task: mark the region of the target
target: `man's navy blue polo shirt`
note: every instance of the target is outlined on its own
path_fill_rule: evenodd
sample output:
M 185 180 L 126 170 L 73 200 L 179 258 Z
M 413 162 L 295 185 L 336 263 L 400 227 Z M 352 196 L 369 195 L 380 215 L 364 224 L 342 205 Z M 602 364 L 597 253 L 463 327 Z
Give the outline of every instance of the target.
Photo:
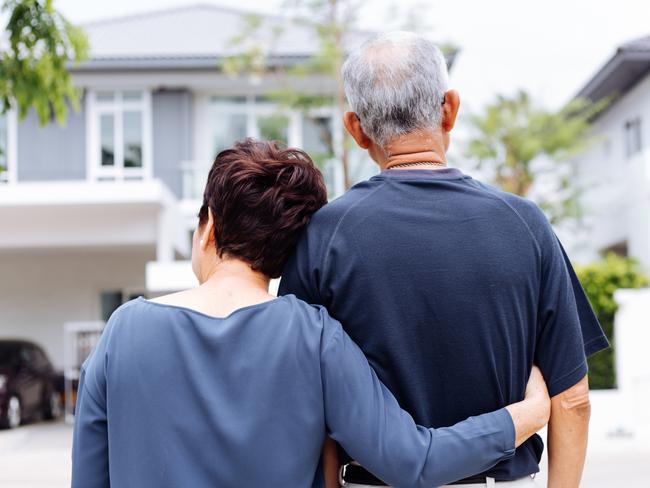
M 577 383 L 588 371 L 585 357 L 609 345 L 570 264 L 545 215 L 534 203 L 480 183 L 455 169 L 434 170 L 388 170 L 360 184 L 316 213 L 285 269 L 280 287 L 280 294 L 293 293 L 308 302 L 324 305 L 365 353 L 381 380 L 392 390 L 401 405 L 422 425 L 434 427 L 447 426 L 471 416 L 494 410 L 522 399 L 533 362 L 540 366 L 552 397 Z M 537 435 L 518 448 L 516 455 L 484 474 L 500 480 L 513 480 L 536 472 L 544 445 Z

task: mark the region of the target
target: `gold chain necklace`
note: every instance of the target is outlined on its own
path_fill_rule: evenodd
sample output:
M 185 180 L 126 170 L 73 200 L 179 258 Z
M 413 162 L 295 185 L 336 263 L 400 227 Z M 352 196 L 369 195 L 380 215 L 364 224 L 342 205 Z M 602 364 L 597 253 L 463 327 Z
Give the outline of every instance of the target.
M 430 166 L 428 165 L 446 167 L 446 163 L 437 161 L 420 161 L 417 162 L 402 163 L 390 166 L 387 169 L 401 168 L 415 166 Z

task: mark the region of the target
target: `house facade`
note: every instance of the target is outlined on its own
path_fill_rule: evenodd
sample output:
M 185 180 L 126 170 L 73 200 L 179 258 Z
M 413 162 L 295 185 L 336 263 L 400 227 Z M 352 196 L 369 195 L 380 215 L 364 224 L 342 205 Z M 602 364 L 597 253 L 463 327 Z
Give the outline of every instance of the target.
M 606 109 L 593 120 L 592 127 L 593 140 L 588 149 L 574 161 L 578 185 L 582 192 L 581 201 L 584 212 L 584 222 L 581 230 L 563 239 L 570 244 L 570 254 L 578 261 L 587 262 L 597 259 L 604 253 L 610 251 L 638 259 L 646 271 L 650 273 L 650 36 L 629 42 L 619 47 L 617 51 L 580 91 L 577 96 L 597 101 L 606 98 L 610 101 Z
M 224 59 L 238 50 L 231 41 L 246 26 L 247 14 L 213 6 L 193 6 L 84 24 L 92 48 L 89 60 L 72 69 L 73 81 L 82 93 L 80 111 L 71 111 L 64 126 L 51 123 L 41 128 L 34 112 L 19 120 L 13 111 L 0 118 L 0 336 L 31 339 L 43 346 L 58 367 L 64 366 L 64 323 L 104 321 L 120 303 L 140 295 L 155 295 L 194 284 L 189 264 L 191 237 L 207 172 L 216 153 L 244 136 L 278 139 L 323 157 L 321 161 L 331 194 L 342 191 L 342 173 L 332 148 L 340 147 L 339 115 L 329 106 L 306 112 L 284 109 L 273 102 L 272 93 L 289 88 L 317 95 L 333 95 L 334 80 L 324 76 L 285 77 L 282 69 L 307 60 L 318 50 L 318 40 L 310 29 L 268 16 L 254 40 L 266 52 L 271 72 L 257 76 L 230 76 L 221 69 Z M 355 155 L 351 169 L 355 179 L 363 179 L 373 172 L 372 164 Z

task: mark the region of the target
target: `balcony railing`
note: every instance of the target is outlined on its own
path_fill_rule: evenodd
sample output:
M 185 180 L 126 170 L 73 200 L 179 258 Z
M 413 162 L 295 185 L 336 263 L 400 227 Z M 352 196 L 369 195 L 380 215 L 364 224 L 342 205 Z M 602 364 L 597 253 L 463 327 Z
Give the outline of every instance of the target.
M 196 161 L 184 161 L 180 163 L 182 178 L 182 198 L 186 200 L 201 200 L 211 165 Z M 340 162 L 334 158 L 321 163 L 321 168 L 331 199 L 344 193 L 343 170 Z M 352 181 L 356 182 L 370 178 L 377 173 L 377 168 L 362 151 L 350 151 L 349 156 L 349 168 Z
M 209 171 L 211 166 L 202 162 L 194 161 L 185 161 L 181 163 L 182 179 L 182 198 L 188 200 L 198 200 L 202 199 L 203 194 Z

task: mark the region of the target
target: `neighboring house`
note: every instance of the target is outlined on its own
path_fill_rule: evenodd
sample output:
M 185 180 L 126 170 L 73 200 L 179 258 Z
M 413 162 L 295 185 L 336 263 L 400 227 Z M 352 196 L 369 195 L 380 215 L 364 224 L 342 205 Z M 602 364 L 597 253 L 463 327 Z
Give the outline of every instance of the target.
M 584 228 L 577 236 L 566 236 L 566 241 L 571 242 L 570 252 L 576 260 L 584 262 L 596 259 L 604 253 L 610 251 L 638 258 L 646 271 L 650 272 L 650 36 L 625 43 L 588 82 L 577 95 L 596 101 L 607 97 L 612 101 L 606 110 L 593 120 L 593 142 L 587 151 L 574 160 L 577 173 L 577 183 L 583 190 L 582 203 L 585 214 Z
M 193 283 L 188 262 L 191 236 L 207 171 L 217 151 L 246 136 L 280 139 L 318 155 L 327 152 L 327 137 L 334 137 L 333 145 L 340 144 L 333 129 L 341 118 L 329 107 L 308 114 L 280 109 L 269 100 L 268 94 L 286 87 L 287 80 L 278 73 L 263 77 L 231 77 L 219 70 L 225 55 L 232 54 L 232 40 L 244 26 L 246 15 L 229 9 L 199 5 L 85 24 L 91 47 L 91 59 L 73 69 L 73 81 L 83 92 L 80 112 L 71 112 L 64 127 L 52 123 L 40 128 L 34 112 L 19 122 L 14 112 L 0 118 L 0 336 L 30 338 L 43 346 L 57 366 L 64 365 L 63 324 L 72 321 L 104 321 L 117 306 L 132 297 L 176 289 Z M 309 28 L 287 24 L 270 52 L 270 65 L 279 67 L 304 62 L 319 49 L 317 39 Z M 291 88 L 323 95 L 333 94 L 334 81 L 322 75 L 290 80 Z M 339 166 L 331 161 L 324 170 L 332 192 L 341 191 Z M 357 179 L 366 176 L 372 165 L 359 159 L 353 168 Z M 269 26 L 257 42 L 264 44 L 264 35 L 276 30 Z M 285 22 L 278 18 L 267 18 L 271 26 Z

